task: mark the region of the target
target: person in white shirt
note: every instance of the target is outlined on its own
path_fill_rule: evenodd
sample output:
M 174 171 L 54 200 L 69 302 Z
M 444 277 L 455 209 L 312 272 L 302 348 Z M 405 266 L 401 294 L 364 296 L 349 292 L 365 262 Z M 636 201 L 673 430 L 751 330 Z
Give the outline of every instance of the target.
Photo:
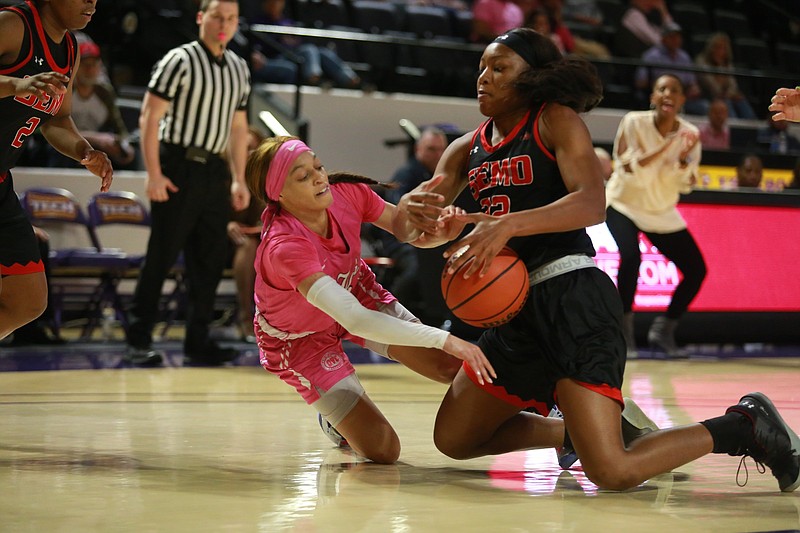
M 676 288 L 665 315 L 656 318 L 648 333 L 648 341 L 653 347 L 663 350 L 670 357 L 687 357 L 686 351 L 677 347 L 674 334 L 679 320 L 699 291 L 706 274 L 706 264 L 696 242 L 676 207 L 681 194 L 689 193 L 697 178 L 701 151 L 698 129 L 677 114 L 687 99 L 681 81 L 673 74 L 664 74 L 656 80 L 650 97 L 651 109 L 647 111 L 632 111 L 625 115 L 619 125 L 613 148 L 614 170 L 606 188 L 607 206 L 606 223 L 619 248 L 620 258 L 617 285 L 623 303 L 625 335 L 629 358 L 637 355 L 633 325 L 632 307 L 636 290 L 640 263 L 639 233 L 643 233 L 680 271 L 683 278 Z

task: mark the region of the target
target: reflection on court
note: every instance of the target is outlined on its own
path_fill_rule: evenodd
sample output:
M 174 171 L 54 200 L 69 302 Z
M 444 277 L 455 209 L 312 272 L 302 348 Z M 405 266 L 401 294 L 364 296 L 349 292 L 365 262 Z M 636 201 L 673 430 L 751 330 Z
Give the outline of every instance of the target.
M 621 494 L 598 490 L 580 470 L 561 471 L 552 450 L 537 450 L 466 461 L 449 460 L 435 449 L 431 434 L 437 407 L 446 389 L 396 365 L 360 365 L 358 371 L 366 390 L 397 429 L 404 447 L 397 465 L 366 464 L 348 451 L 333 448 L 318 427 L 314 412 L 288 387 L 258 367 L 89 370 L 0 373 L 0 531 L 322 531 L 406 532 L 473 531 L 753 531 L 800 531 L 800 493 L 780 494 L 775 480 L 748 464 L 748 484 L 741 489 L 736 482 L 738 458 L 712 455 Z M 633 361 L 627 367 L 625 390 L 662 428 L 717 416 L 746 392 L 761 390 L 773 399 L 787 421 L 800 430 L 800 359 L 759 359 L 732 361 Z

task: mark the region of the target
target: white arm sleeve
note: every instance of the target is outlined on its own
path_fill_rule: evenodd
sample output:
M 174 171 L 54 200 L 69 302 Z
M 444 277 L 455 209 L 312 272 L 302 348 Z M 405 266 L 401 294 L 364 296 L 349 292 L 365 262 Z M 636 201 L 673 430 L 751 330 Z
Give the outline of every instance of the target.
M 353 335 L 385 344 L 437 348 L 443 347 L 449 333 L 445 331 L 419 323 L 404 321 L 386 314 L 366 308 L 348 291 L 339 285 L 330 276 L 323 276 L 312 285 L 306 296 L 309 302 L 333 318 Z

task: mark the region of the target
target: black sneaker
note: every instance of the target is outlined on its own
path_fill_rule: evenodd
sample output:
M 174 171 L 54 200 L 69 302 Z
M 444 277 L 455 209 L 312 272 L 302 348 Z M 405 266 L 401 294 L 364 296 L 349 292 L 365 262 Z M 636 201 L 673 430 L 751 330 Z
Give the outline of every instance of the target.
M 194 349 L 184 348 L 185 355 L 184 362 L 192 365 L 203 366 L 221 366 L 228 362 L 232 361 L 239 355 L 239 351 L 233 348 L 225 348 L 220 346 L 214 342 L 209 342 L 200 349 Z
M 624 400 L 624 408 L 621 415 L 623 442 L 627 446 L 636 439 L 648 433 L 658 430 L 658 426 L 646 415 L 632 399 L 626 397 Z M 563 446 L 556 448 L 557 457 L 559 465 L 562 469 L 569 469 L 579 458 L 571 445 L 568 435 Z M 557 417 L 563 419 L 563 415 L 555 405 L 549 414 L 548 417 Z
M 779 485 L 781 491 L 788 492 L 796 490 L 800 484 L 800 439 L 782 418 L 773 404 L 763 393 L 755 392 L 746 395 L 741 398 L 738 404 L 727 409 L 726 413 L 736 412 L 746 416 L 751 422 L 753 426 L 752 440 L 749 444 L 740 449 L 738 454 L 750 456 L 757 462 L 770 468 Z
M 161 365 L 163 358 L 163 354 L 160 350 L 155 350 L 151 347 L 139 347 L 128 345 L 126 354 L 124 358 L 126 361 L 136 366 L 147 367 L 153 367 Z

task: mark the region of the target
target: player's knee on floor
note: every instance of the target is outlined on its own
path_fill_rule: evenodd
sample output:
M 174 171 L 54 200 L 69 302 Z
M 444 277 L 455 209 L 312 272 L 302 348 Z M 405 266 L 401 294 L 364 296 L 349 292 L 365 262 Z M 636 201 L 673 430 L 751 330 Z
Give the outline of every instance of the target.
M 332 426 L 337 427 L 347 415 L 351 412 L 365 392 L 363 387 L 355 374 L 351 374 L 335 384 L 328 391 L 321 391 L 321 395 L 319 399 L 312 404 L 317 410 Z
M 602 489 L 619 491 L 628 489 L 634 487 L 643 481 L 623 462 L 618 461 L 613 464 L 591 465 L 582 461 L 583 469 L 590 481 Z

